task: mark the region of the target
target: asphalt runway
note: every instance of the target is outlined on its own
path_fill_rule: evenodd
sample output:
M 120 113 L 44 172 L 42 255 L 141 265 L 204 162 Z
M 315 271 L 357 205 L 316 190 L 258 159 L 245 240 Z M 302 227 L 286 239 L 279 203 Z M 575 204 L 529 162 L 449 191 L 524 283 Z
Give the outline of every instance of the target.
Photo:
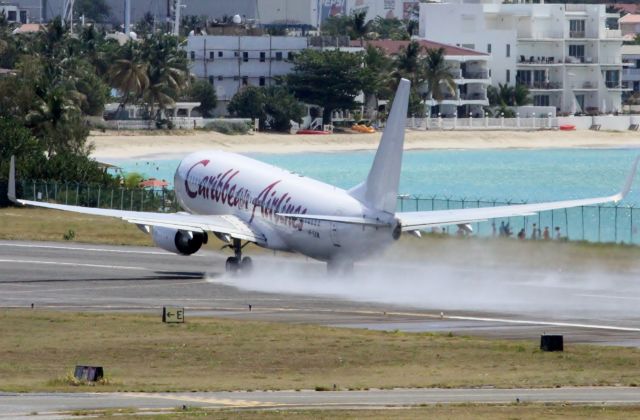
M 256 409 L 331 408 L 337 409 L 370 408 L 383 408 L 429 404 L 448 404 L 477 403 L 481 404 L 536 403 L 563 403 L 584 404 L 635 405 L 640 403 L 640 394 L 636 388 L 614 387 L 592 388 L 514 389 L 408 389 L 322 392 L 310 391 L 284 391 L 160 393 L 43 393 L 24 394 L 0 393 L 0 418 L 5 417 L 15 418 L 35 413 L 39 415 L 64 418 L 64 414 L 77 410 L 100 410 L 136 407 L 141 410 L 172 410 L 181 406 L 194 407 L 243 409 Z
M 326 277 L 324 265 L 298 257 L 288 257 L 263 253 L 254 257 L 255 274 L 247 278 L 232 278 L 222 274 L 226 253 L 204 250 L 190 257 L 173 255 L 154 248 L 35 242 L 0 241 L 0 308 L 30 307 L 59 310 L 148 312 L 160 315 L 163 305 L 185 306 L 187 318 L 196 315 L 296 323 L 300 322 L 354 328 L 413 331 L 429 331 L 490 337 L 538 340 L 541 333 L 564 333 L 566 345 L 577 342 L 640 347 L 640 290 L 637 267 L 632 265 L 620 270 L 592 271 L 524 266 L 495 264 L 491 261 L 472 266 L 407 258 L 374 261 L 357 265 L 354 276 L 335 279 Z M 338 407 L 375 407 L 443 403 L 500 403 L 513 401 L 639 404 L 640 398 L 637 388 L 563 388 L 544 390 L 501 390 L 485 389 L 463 390 L 394 390 L 359 392 L 264 392 L 140 394 L 131 393 L 71 394 L 0 394 L 0 417 L 15 418 L 37 412 L 51 418 L 64 418 L 69 410 L 132 407 L 151 410 L 190 406 L 237 408 Z

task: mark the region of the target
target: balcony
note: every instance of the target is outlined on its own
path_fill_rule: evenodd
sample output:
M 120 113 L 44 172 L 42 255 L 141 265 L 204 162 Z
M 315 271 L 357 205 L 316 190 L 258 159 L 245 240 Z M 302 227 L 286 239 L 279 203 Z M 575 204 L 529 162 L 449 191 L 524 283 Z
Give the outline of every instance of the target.
M 585 38 L 586 34 L 585 31 L 570 31 L 569 33 L 569 37 L 573 39 L 581 39 Z
M 487 79 L 489 78 L 488 73 L 488 71 L 480 70 L 482 71 L 469 71 L 463 72 L 462 77 L 465 79 Z
M 485 93 L 476 92 L 474 93 L 460 94 L 460 100 L 467 101 L 486 101 L 487 97 Z
M 556 60 L 556 58 L 552 56 L 545 57 L 539 56 L 531 56 L 527 57 L 521 54 L 519 59 L 518 64 L 527 65 L 552 65 L 561 63 L 561 59 Z
M 598 89 L 598 83 L 596 82 L 589 82 L 587 81 L 577 86 L 573 85 L 570 87 L 574 90 L 589 90 L 589 91 Z
M 562 82 L 529 82 L 527 83 L 519 82 L 517 83 L 525 86 L 531 90 L 562 90 Z
M 629 86 L 631 85 L 627 82 L 615 81 L 605 81 L 605 86 L 606 84 L 607 89 L 620 90 L 632 90 Z

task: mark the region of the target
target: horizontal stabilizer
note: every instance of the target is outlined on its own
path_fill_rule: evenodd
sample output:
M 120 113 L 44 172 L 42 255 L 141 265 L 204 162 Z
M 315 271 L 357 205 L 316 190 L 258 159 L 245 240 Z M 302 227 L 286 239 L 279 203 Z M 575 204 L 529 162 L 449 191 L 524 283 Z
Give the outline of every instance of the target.
M 358 225 L 377 226 L 389 226 L 389 224 L 376 219 L 364 218 L 341 216 L 318 215 L 296 214 L 290 214 L 276 213 L 277 216 L 289 218 L 293 219 L 310 220 L 320 221 L 335 222 Z

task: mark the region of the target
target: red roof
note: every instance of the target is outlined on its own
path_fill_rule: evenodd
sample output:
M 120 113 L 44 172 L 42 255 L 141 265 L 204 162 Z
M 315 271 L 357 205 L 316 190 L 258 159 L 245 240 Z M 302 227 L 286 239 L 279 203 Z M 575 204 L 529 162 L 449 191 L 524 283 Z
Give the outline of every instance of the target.
M 428 40 L 418 40 L 417 42 L 423 47 L 429 49 L 435 49 L 444 48 L 446 56 L 488 56 L 488 54 L 483 53 L 473 50 Z M 365 42 L 366 45 L 370 45 L 381 48 L 389 55 L 394 55 L 398 53 L 401 48 L 406 48 L 411 41 L 379 40 L 370 40 Z M 351 40 L 351 47 L 356 47 L 360 46 L 360 40 Z
M 628 14 L 619 19 L 619 23 L 640 23 L 640 14 Z
M 169 185 L 166 181 L 153 178 L 150 178 L 141 182 L 140 181 L 139 187 L 146 188 L 161 188 L 166 187 Z

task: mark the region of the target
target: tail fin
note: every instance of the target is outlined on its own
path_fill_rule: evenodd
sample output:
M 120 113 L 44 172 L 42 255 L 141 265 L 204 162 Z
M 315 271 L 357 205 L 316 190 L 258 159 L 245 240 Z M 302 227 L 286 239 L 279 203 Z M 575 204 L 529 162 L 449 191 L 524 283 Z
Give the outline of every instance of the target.
M 7 195 L 10 201 L 15 202 L 16 202 L 16 195 L 15 172 L 15 156 L 11 156 L 10 165 L 10 169 L 8 187 L 8 193 Z
M 366 180 L 349 191 L 352 196 L 373 208 L 393 214 L 396 209 L 403 150 L 404 136 L 410 89 L 410 82 L 405 79 L 401 79 L 398 86 L 388 120 L 375 156 L 374 162 Z

